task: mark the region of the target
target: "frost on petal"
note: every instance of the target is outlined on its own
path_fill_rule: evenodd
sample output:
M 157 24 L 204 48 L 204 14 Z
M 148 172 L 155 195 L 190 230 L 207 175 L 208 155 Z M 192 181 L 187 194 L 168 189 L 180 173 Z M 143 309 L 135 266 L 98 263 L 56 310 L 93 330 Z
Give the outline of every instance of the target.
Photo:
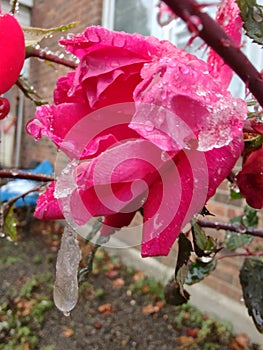
M 145 37 L 139 34 L 130 34 L 122 32 L 114 32 L 98 26 L 87 27 L 83 34 L 75 36 L 71 39 L 64 39 L 60 42 L 71 52 L 80 58 L 80 62 L 75 72 L 70 88 L 67 93 L 66 100 L 70 99 L 74 96 L 77 98 L 85 96 L 88 103 L 91 108 L 100 108 L 106 105 L 122 102 L 131 102 L 133 92 L 136 86 L 141 80 L 140 75 L 140 71 L 144 63 L 150 61 L 155 57 L 159 57 L 163 51 L 167 51 L 169 44 L 160 42 L 157 38 L 151 37 Z M 61 88 L 65 90 L 66 80 L 60 80 Z M 55 95 L 57 100 L 63 91 L 59 89 Z M 72 80 L 72 75 L 67 77 Z
M 55 197 L 54 198 L 55 182 L 52 182 L 46 189 L 44 193 L 40 194 L 38 198 L 36 208 L 34 214 L 35 217 L 42 220 L 52 220 L 63 219 L 64 217 L 60 207 L 59 203 Z
M 224 29 L 226 33 L 234 42 L 239 47 L 241 41 L 242 27 L 242 21 L 240 15 L 240 10 L 235 0 L 223 0 L 219 6 L 216 18 L 217 23 Z M 223 59 L 216 53 L 211 49 L 210 50 L 208 56 L 208 61 L 209 71 L 212 76 L 226 88 L 227 88 L 232 78 L 233 71 L 228 65 L 224 63 Z M 228 41 L 224 45 L 229 45 Z
M 79 263 L 81 259 L 81 253 L 78 242 L 77 237 L 77 233 L 68 225 L 67 225 L 62 236 L 60 249 L 58 253 L 56 267 L 56 279 L 53 294 L 55 304 L 58 309 L 68 316 L 70 312 L 75 306 L 77 302 L 78 298 L 78 271 Z
M 237 176 L 237 181 L 241 194 L 245 197 L 248 204 L 252 207 L 258 209 L 263 209 L 263 146 L 257 150 L 250 154 L 245 163 L 242 169 Z
M 126 63 L 129 63 L 129 54 L 136 54 L 137 56 L 148 60 L 158 52 L 158 46 L 159 40 L 154 38 L 149 42 L 146 41 L 144 36 L 139 34 L 132 34 L 121 32 L 111 31 L 105 28 L 98 26 L 90 26 L 82 33 L 70 39 L 63 39 L 59 42 L 65 46 L 67 50 L 81 59 L 88 54 L 92 53 L 94 51 L 99 53 L 101 49 L 103 54 L 106 47 L 107 48 L 113 51 L 113 63 L 115 60 L 114 52 L 115 48 L 121 48 L 122 50 L 121 56 L 126 55 Z M 104 64 L 109 58 L 111 62 L 111 54 L 108 50 L 108 55 L 105 59 Z
M 47 136 L 71 158 L 75 158 L 80 157 L 82 151 L 86 144 L 85 139 L 85 134 L 83 134 L 83 129 L 79 131 L 79 121 L 89 114 L 90 110 L 88 105 L 75 103 L 64 103 L 59 105 L 45 105 L 37 108 L 35 118 L 28 122 L 26 128 L 27 132 L 37 140 L 44 136 Z M 64 140 L 66 137 L 66 143 Z
M 244 101 L 232 97 L 230 93 L 223 88 L 209 75 L 206 63 L 191 55 L 180 56 L 168 55 L 144 67 L 142 71 L 143 81 L 137 87 L 134 93 L 134 97 L 136 104 L 136 112 L 130 124 L 131 128 L 137 131 L 140 135 L 154 143 L 165 151 L 177 151 L 184 148 L 196 148 L 201 151 L 206 151 L 229 144 L 232 140 L 242 134 L 243 124 L 247 114 L 247 107 Z

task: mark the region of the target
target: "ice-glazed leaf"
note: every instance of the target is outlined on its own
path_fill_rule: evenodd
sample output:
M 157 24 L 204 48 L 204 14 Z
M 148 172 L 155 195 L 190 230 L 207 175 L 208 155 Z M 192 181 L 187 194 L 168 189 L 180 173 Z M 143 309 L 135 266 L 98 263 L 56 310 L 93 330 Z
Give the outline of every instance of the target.
M 43 39 L 48 37 L 53 34 L 51 33 L 58 32 L 63 32 L 71 29 L 75 27 L 80 23 L 78 22 L 72 22 L 72 23 L 65 25 L 64 25 L 57 27 L 45 29 L 41 28 L 27 27 L 23 27 L 24 35 L 25 37 L 26 47 L 32 46 L 37 44 L 43 40 Z
M 62 311 L 65 315 L 69 315 L 70 311 L 74 308 L 77 302 L 78 298 L 78 269 L 81 256 L 80 250 L 77 238 L 77 233 L 68 225 L 67 225 L 62 236 L 60 249 L 58 253 L 57 261 L 56 266 L 56 279 L 53 294 L 55 304 L 58 309 Z
M 238 248 L 242 247 L 246 246 L 245 247 L 249 246 L 252 240 L 253 240 L 253 236 L 245 234 L 238 233 L 230 231 L 227 231 L 224 242 L 227 249 L 231 251 L 235 251 Z
M 14 216 L 14 206 L 12 206 L 8 211 L 7 215 L 5 216 L 4 223 L 4 231 L 5 235 L 11 239 L 12 241 L 16 241 L 17 237 L 17 233 L 16 220 Z
M 251 228 L 256 228 L 258 224 L 258 214 L 257 210 L 254 209 L 248 206 L 245 206 L 244 211 L 245 215 L 243 215 L 242 220 L 242 222 L 246 227 Z
M 249 246 L 253 239 L 253 236 L 246 234 L 246 228 L 248 228 L 252 229 L 256 227 L 257 227 L 258 221 L 258 215 L 257 211 L 248 206 L 247 205 L 244 209 L 244 214 L 240 216 L 235 217 L 229 221 L 231 222 L 231 223 L 240 225 L 240 224 L 244 226 L 244 233 L 239 233 L 231 231 L 227 231 L 226 233 L 224 242 L 227 249 L 233 251 L 237 249 L 237 248 Z
M 243 197 L 241 193 L 240 192 L 233 189 L 230 189 L 230 198 L 234 200 L 237 199 L 242 199 Z
M 198 259 L 194 262 L 191 262 L 188 267 L 188 275 L 185 281 L 186 284 L 191 285 L 199 282 L 205 278 L 208 274 L 216 268 L 217 263 L 215 259 L 208 263 L 205 263 Z
M 263 7 L 259 5 L 258 5 L 256 0 L 237 0 L 237 3 L 241 11 L 241 16 L 244 22 L 243 26 L 246 31 L 247 35 L 255 42 L 259 44 L 263 45 Z
M 31 82 L 24 76 L 20 76 L 19 80 L 18 78 L 18 83 L 19 87 L 23 92 L 25 96 L 29 98 L 36 106 L 40 106 L 44 104 L 47 104 L 47 101 L 42 100 L 40 96 L 39 96 L 37 92 L 34 88 Z
M 195 252 L 198 257 L 207 256 L 216 251 L 217 247 L 216 241 L 213 237 L 209 236 L 207 236 L 202 228 L 196 223 L 195 222 L 192 226 L 192 232 L 193 236 L 194 248 Z
M 240 271 L 240 280 L 243 292 L 244 300 L 249 314 L 252 318 L 259 332 L 263 333 L 263 292 L 262 294 L 263 286 L 263 263 L 261 260 L 254 258 L 247 258 L 244 262 L 242 267 Z

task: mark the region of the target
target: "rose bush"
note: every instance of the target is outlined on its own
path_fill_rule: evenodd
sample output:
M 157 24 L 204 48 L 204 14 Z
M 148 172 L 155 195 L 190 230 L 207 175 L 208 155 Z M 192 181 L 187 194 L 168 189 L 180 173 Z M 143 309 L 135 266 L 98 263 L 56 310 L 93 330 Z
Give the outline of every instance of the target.
M 212 66 L 165 41 L 139 35 L 113 32 L 100 27 L 91 27 L 73 38 L 60 40 L 66 49 L 81 59 L 76 70 L 59 79 L 54 94 L 54 105 L 46 105 L 38 108 L 34 119 L 27 124 L 27 131 L 37 139 L 46 135 L 72 159 L 82 160 L 76 164 L 74 160 L 65 170 L 57 185 L 53 182 L 39 198 L 34 216 L 43 219 L 63 218 L 68 211 L 76 224 L 83 225 L 92 217 L 104 216 L 101 234 L 106 235 L 130 223 L 137 210 L 142 209 L 144 221 L 142 247 L 142 256 L 166 255 L 185 224 L 199 211 L 232 169 L 243 148 L 242 129 L 247 112 L 246 103 L 233 97 L 226 89 L 232 73 L 223 63 L 219 64 L 214 53 L 210 52 L 208 62 L 214 62 Z M 238 11 L 231 15 L 227 8 L 234 5 L 234 1 L 226 1 L 221 11 L 220 20 L 234 40 L 240 41 L 241 20 L 236 26 Z M 64 181 L 70 172 L 70 181 Z M 66 209 L 62 203 L 67 198 Z
M 24 35 L 22 30 L 18 22 L 13 15 L 9 14 L 1 14 L 1 6 L 0 4 L 0 53 L 1 51 L 0 60 L 0 95 L 4 93 L 10 89 L 14 84 L 18 78 L 24 62 L 25 56 L 25 46 Z M 0 98 L 0 119 L 4 118 L 8 113 L 10 109 L 9 103 L 7 99 Z

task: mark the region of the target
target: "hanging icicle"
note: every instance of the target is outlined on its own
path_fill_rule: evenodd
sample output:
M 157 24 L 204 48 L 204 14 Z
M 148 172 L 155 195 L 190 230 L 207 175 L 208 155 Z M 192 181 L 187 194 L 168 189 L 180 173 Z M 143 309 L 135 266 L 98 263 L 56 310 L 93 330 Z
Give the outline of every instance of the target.
M 56 278 L 53 295 L 55 304 L 57 308 L 63 312 L 65 316 L 69 316 L 71 311 L 75 306 L 77 302 L 78 298 L 78 271 L 79 263 L 81 258 L 81 254 L 77 238 L 77 234 L 71 226 L 67 225 L 64 230 L 62 237 L 60 249 L 58 253 L 57 261 L 56 266 Z

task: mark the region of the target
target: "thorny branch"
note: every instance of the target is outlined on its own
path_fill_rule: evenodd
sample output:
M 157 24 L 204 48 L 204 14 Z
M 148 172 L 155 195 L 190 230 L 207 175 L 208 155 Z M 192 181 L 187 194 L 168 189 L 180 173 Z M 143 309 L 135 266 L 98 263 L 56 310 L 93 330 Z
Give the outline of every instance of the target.
M 197 219 L 197 223 L 202 227 L 207 228 L 212 228 L 218 230 L 227 230 L 242 234 L 246 234 L 254 236 L 263 238 L 263 230 L 257 229 L 250 229 L 245 226 L 241 224 L 232 224 L 220 222 L 214 222 L 203 219 Z
M 263 79 L 261 75 L 247 58 L 241 51 L 239 47 L 229 38 L 221 26 L 214 21 L 209 15 L 200 11 L 200 5 L 193 0 L 163 0 L 179 18 L 180 17 L 188 24 L 189 30 L 204 40 L 213 50 L 219 54 L 226 64 L 228 64 L 244 82 L 246 86 L 258 101 L 263 108 Z M 200 25 L 196 26 L 196 21 L 191 20 L 194 18 L 198 18 Z
M 35 174 L 27 172 L 20 171 L 20 170 L 13 169 L 11 170 L 0 170 L 0 178 L 6 178 L 23 179 L 35 181 L 44 182 L 49 182 L 54 180 L 54 178 L 55 177 L 42 174 Z
M 33 47 L 28 47 L 26 53 L 26 58 L 33 57 L 34 57 L 38 58 L 42 60 L 46 60 L 51 62 L 65 66 L 69 68 L 74 69 L 77 67 L 77 64 L 73 61 L 63 58 L 61 58 L 54 54 L 50 53 L 48 53 L 40 49 L 37 49 Z
M 17 6 L 19 5 L 18 0 L 12 0 L 11 4 L 11 8 L 10 12 L 13 14 L 15 14 L 17 10 Z

